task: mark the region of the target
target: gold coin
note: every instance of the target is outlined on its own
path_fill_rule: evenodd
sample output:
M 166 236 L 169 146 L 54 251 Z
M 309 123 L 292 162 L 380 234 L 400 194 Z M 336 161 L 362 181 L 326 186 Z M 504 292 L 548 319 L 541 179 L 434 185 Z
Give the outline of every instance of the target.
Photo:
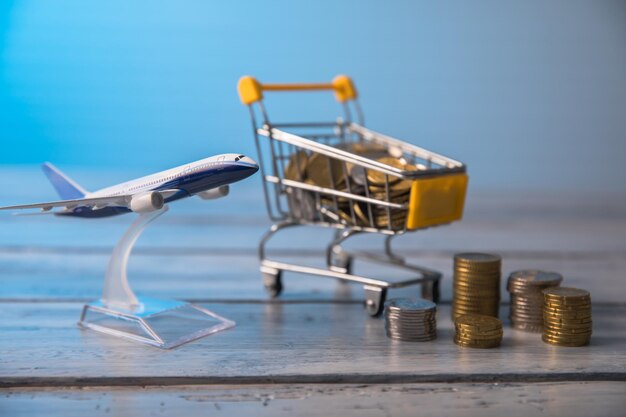
M 485 342 L 470 342 L 463 340 L 457 339 L 455 336 L 454 343 L 460 346 L 478 349 L 488 349 L 495 348 L 500 346 L 501 340 L 496 340 Z
M 568 321 L 587 320 L 591 320 L 592 316 L 591 312 L 584 314 L 579 313 L 575 314 L 557 314 L 549 312 L 543 310 L 542 316 L 547 320 L 563 320 Z
M 471 264 L 480 264 L 497 262 L 501 262 L 501 257 L 498 255 L 474 252 L 466 252 L 462 253 L 458 253 L 454 255 L 454 262 L 463 262 Z
M 564 341 L 568 342 L 572 341 L 583 340 L 590 338 L 593 334 L 590 332 L 574 334 L 560 334 L 552 332 L 544 328 L 542 335 L 544 339 L 549 339 L 557 341 Z
M 568 342 L 561 341 L 555 340 L 542 336 L 542 340 L 547 343 L 559 346 L 568 347 L 579 347 L 588 345 L 590 341 L 590 339 L 582 339 L 578 341 Z
M 581 306 L 581 308 L 565 308 L 552 306 L 544 304 L 542 309 L 546 313 L 552 315 L 566 316 L 585 315 L 591 315 L 592 311 L 590 305 L 585 306 Z
M 544 326 L 543 334 L 547 337 L 558 340 L 575 340 L 592 336 L 592 330 L 584 331 L 579 331 L 574 333 L 570 332 L 562 332 L 557 330 L 553 330 Z
M 588 333 L 573 335 L 562 335 L 551 333 L 544 328 L 542 335 L 542 338 L 557 341 L 572 342 L 581 340 L 585 340 L 590 338 L 592 334 Z
M 542 315 L 543 319 L 548 322 L 559 323 L 570 323 L 575 324 L 580 323 L 591 322 L 592 320 L 592 316 L 584 317 L 562 317 L 556 316 Z
M 491 312 L 493 311 L 497 311 L 500 305 L 494 302 L 490 303 L 486 303 L 468 302 L 460 300 L 453 300 L 453 307 L 458 311 L 466 310 L 478 313 L 479 315 L 481 311 L 487 311 Z M 486 315 L 492 315 L 491 313 Z
M 455 333 L 454 337 L 456 340 L 463 341 L 469 343 L 488 343 L 502 340 L 503 334 L 494 335 L 489 337 L 483 337 L 481 338 L 478 334 L 477 336 L 469 335 L 465 334 Z
M 479 274 L 500 273 L 501 269 L 501 263 L 477 264 L 467 264 L 455 262 L 453 266 L 455 272 L 465 272 L 469 274 Z
M 371 153 L 383 152 L 386 153 L 386 148 L 384 145 L 372 142 L 360 141 L 362 142 L 354 142 L 345 146 L 346 150 L 361 155 Z
M 385 174 L 383 172 L 372 169 L 367 169 L 367 178 L 370 184 L 381 186 L 380 185 L 385 185 L 386 179 L 388 184 L 396 183 L 396 182 L 400 181 L 400 178 L 395 176 Z M 406 165 L 400 160 L 396 158 L 389 156 L 384 156 L 386 157 L 379 158 L 375 161 L 391 166 L 390 167 L 399 169 L 404 170 Z
M 480 290 L 491 290 L 499 292 L 500 286 L 499 280 L 483 279 L 477 279 L 469 280 L 463 279 L 457 276 L 453 276 L 453 285 L 460 288 L 467 288 L 469 292 L 473 289 Z
M 469 281 L 480 280 L 486 281 L 489 280 L 497 281 L 499 282 L 501 278 L 501 274 L 499 270 L 487 271 L 480 272 L 478 271 L 471 271 L 459 269 L 455 269 L 453 272 L 453 276 L 458 279 L 461 279 Z
M 314 184 L 321 187 L 337 189 L 341 186 L 345 179 L 343 165 L 343 161 L 318 153 L 314 153 L 308 161 L 306 168 L 306 176 L 313 181 Z
M 485 289 L 481 290 L 477 289 L 465 289 L 462 287 L 453 287 L 453 297 L 455 298 L 471 300 L 479 300 L 477 301 L 486 300 L 500 300 L 500 293 L 495 290 L 489 290 Z
M 364 225 L 370 226 L 369 216 L 365 215 L 365 213 L 369 213 L 367 206 L 367 203 L 355 202 L 353 204 L 353 209 L 356 215 Z
M 456 300 L 453 300 L 453 306 L 456 310 L 457 311 L 461 311 L 465 310 L 474 312 L 478 314 L 483 310 L 483 305 L 482 307 L 480 303 L 469 303 Z
M 470 328 L 455 327 L 456 334 L 463 337 L 470 338 L 487 339 L 501 337 L 503 334 L 503 328 L 493 330 L 485 331 L 476 331 L 476 329 Z
M 588 345 L 590 341 L 590 337 L 586 338 L 574 339 L 569 340 L 553 339 L 542 335 L 542 339 L 544 342 L 559 346 L 567 346 L 572 347 L 583 346 Z
M 475 254 L 461 254 L 461 256 L 474 256 L 476 260 L 465 259 L 462 257 L 455 258 L 453 261 L 453 265 L 458 268 L 465 268 L 471 270 L 492 269 L 496 269 L 501 265 L 501 261 L 495 257 L 498 255 L 479 254 L 477 253 Z M 483 261 L 478 260 L 483 258 Z
M 471 299 L 463 298 L 459 296 L 455 296 L 452 301 L 457 305 L 462 306 L 487 306 L 487 305 L 491 307 L 499 305 L 499 299 L 494 297 L 495 298 L 489 298 L 477 299 L 475 298 Z
M 349 224 L 353 224 L 355 223 L 352 218 L 350 214 L 344 211 L 339 211 L 338 215 L 339 215 L 342 220 Z
M 542 338 L 544 341 L 549 340 L 557 342 L 571 342 L 571 343 L 583 341 L 588 340 L 591 338 L 591 334 L 587 334 L 581 335 L 577 337 L 560 337 L 551 335 L 544 332 L 542 335 Z
M 550 323 L 544 322 L 544 327 L 548 330 L 556 332 L 571 333 L 575 333 L 579 332 L 583 333 L 586 331 L 592 331 L 592 323 L 585 323 L 574 325 L 561 325 Z
M 556 300 L 562 302 L 584 300 L 590 299 L 590 293 L 586 290 L 568 287 L 549 287 L 551 288 L 544 289 L 543 293 L 546 299 L 551 299 Z
M 461 291 L 470 292 L 478 291 L 483 292 L 491 292 L 500 293 L 500 287 L 498 282 L 496 282 L 464 281 L 466 280 L 453 279 L 453 285 L 454 289 Z
M 589 298 L 583 299 L 576 299 L 578 300 L 569 299 L 565 302 L 561 300 L 552 299 L 548 298 L 544 294 L 544 303 L 549 306 L 552 306 L 567 309 L 576 309 L 591 305 L 591 301 Z
M 459 318 L 454 323 L 462 326 L 463 325 L 468 325 L 473 326 L 478 329 L 484 330 L 488 330 L 493 329 L 502 328 L 502 322 L 498 319 L 490 316 L 478 315 L 467 315 Z
M 464 307 L 454 306 L 453 312 L 455 320 L 458 317 L 469 314 L 477 314 L 486 315 L 488 314 L 483 314 L 483 309 L 478 307 L 474 308 L 468 307 Z
M 306 152 L 300 151 L 292 154 L 286 167 L 284 173 L 285 178 L 290 180 L 299 181 L 305 181 L 306 168 L 308 159 Z
M 592 312 L 590 308 L 579 310 L 569 310 L 559 309 L 548 307 L 544 305 L 542 308 L 544 314 L 546 315 L 562 317 L 570 317 L 574 318 L 579 317 L 591 316 Z
M 494 310 L 499 307 L 499 303 L 495 301 L 485 302 L 481 302 L 460 300 L 456 299 L 457 300 L 453 300 L 453 305 L 457 308 L 475 309 L 479 311 L 490 311 Z
M 393 190 L 396 192 L 402 192 L 407 193 L 407 198 L 410 191 L 415 180 L 413 179 L 403 179 L 400 181 L 396 182 L 391 185 Z M 408 164 L 404 164 L 404 171 L 417 171 L 418 169 L 416 166 Z
M 470 281 L 483 281 L 487 282 L 492 281 L 500 281 L 501 275 L 499 271 L 485 272 L 479 272 L 481 273 L 474 272 L 470 272 L 458 269 L 453 272 L 453 276 L 457 279 L 460 279 Z
M 480 343 L 488 343 L 492 341 L 500 341 L 503 337 L 503 333 L 491 335 L 479 335 L 460 333 L 456 333 L 455 338 L 462 341 Z
M 496 294 L 489 296 L 484 296 L 470 295 L 458 293 L 453 295 L 453 300 L 462 304 L 471 304 L 469 305 L 479 304 L 500 305 L 500 297 Z

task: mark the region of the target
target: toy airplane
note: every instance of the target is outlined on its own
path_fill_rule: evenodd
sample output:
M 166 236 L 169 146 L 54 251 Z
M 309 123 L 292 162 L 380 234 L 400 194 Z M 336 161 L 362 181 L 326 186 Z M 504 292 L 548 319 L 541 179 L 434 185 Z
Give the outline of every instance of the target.
M 62 200 L 31 204 L 0 207 L 0 210 L 35 209 L 56 215 L 95 218 L 114 216 L 131 212 L 146 213 L 162 209 L 165 203 L 196 195 L 203 199 L 213 199 L 225 196 L 229 191 L 228 185 L 246 178 L 257 172 L 259 168 L 257 163 L 246 155 L 232 154 L 224 154 L 215 156 L 154 174 L 89 193 L 52 165 L 48 163 L 43 164 L 42 168 Z M 61 210 L 52 210 L 63 207 Z

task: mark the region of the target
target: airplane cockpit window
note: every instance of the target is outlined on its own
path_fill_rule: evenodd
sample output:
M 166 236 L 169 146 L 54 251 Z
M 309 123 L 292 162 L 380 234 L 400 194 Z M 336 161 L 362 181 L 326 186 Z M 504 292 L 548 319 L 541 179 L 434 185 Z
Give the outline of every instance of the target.
M 240 159 L 245 157 L 245 155 L 240 155 L 236 157 L 235 160 L 235 161 L 239 161 Z

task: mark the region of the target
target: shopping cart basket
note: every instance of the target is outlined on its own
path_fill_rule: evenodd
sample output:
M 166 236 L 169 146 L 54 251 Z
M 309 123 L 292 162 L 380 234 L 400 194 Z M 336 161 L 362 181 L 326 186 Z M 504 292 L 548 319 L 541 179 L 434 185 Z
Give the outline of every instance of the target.
M 282 292 L 282 275 L 283 271 L 328 277 L 363 284 L 366 298 L 366 311 L 374 317 L 382 312 L 388 289 L 421 284 L 423 297 L 438 301 L 441 273 L 408 263 L 392 251 L 392 238 L 406 232 L 449 223 L 462 217 L 468 178 L 465 165 L 460 162 L 365 128 L 354 85 L 349 77 L 340 75 L 330 83 L 312 84 L 263 84 L 248 75 L 238 82 L 239 99 L 249 108 L 258 152 L 267 209 L 273 224 L 260 242 L 259 253 L 264 286 L 274 298 Z M 263 100 L 265 91 L 301 91 L 306 90 L 332 90 L 345 115 L 334 122 L 276 123 L 270 121 Z M 336 228 L 334 238 L 326 248 L 326 269 L 267 259 L 266 246 L 271 237 L 281 230 L 300 225 Z M 359 258 L 403 268 L 411 272 L 411 279 L 393 281 L 352 274 L 353 261 Z M 365 233 L 385 234 L 384 249 L 379 253 L 350 252 L 341 247 L 349 237 Z

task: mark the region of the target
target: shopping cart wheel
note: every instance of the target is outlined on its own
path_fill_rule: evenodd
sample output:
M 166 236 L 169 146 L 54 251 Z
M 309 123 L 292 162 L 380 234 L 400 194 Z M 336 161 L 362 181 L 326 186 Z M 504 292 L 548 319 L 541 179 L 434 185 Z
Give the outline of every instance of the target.
M 421 285 L 422 298 L 430 300 L 438 304 L 440 297 L 440 286 L 439 280 L 427 280 L 429 281 L 424 281 Z
M 278 297 L 281 293 L 283 289 L 282 280 L 282 272 L 283 271 L 271 268 L 262 268 L 261 272 L 262 272 L 263 283 L 266 291 L 272 298 Z
M 365 308 L 368 314 L 373 317 L 377 317 L 381 315 L 384 309 L 384 305 L 387 291 L 386 288 L 376 287 L 364 285 L 365 295 Z

